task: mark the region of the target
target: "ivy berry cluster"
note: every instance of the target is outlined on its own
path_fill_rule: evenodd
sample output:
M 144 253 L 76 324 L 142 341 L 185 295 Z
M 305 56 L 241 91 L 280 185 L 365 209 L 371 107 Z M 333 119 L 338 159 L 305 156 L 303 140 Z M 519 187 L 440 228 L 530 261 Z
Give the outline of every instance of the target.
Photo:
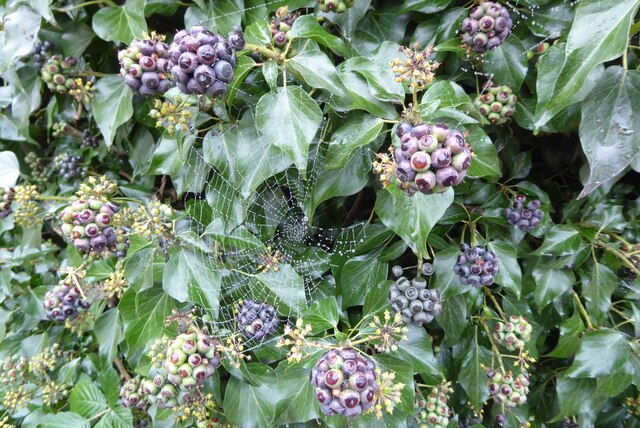
M 163 37 L 154 35 L 150 37 L 142 40 L 134 39 L 127 48 L 118 52 L 118 58 L 120 65 L 120 74 L 124 78 L 125 82 L 133 91 L 138 92 L 143 95 L 152 95 L 165 93 L 171 86 L 171 82 L 168 78 L 170 69 L 169 56 L 169 46 L 163 41 Z
M 430 322 L 439 315 L 442 309 L 442 296 L 439 290 L 434 289 L 430 291 L 427 287 L 427 280 L 421 276 L 417 276 L 411 280 L 402 275 L 403 269 L 399 266 L 393 266 L 392 271 L 397 280 L 391 285 L 388 295 L 389 303 L 395 313 L 400 313 L 402 317 L 403 322 L 419 325 Z M 428 277 L 433 274 L 433 266 L 428 263 L 424 263 L 422 267 L 422 272 Z
M 10 187 L 6 188 L 4 187 L 0 187 L 0 219 L 7 217 L 11 212 L 11 205 L 15 195 L 15 190 Z
M 512 117 L 515 112 L 517 97 L 513 93 L 512 88 L 507 85 L 498 85 L 491 81 L 487 81 L 484 86 L 484 92 L 478 95 L 474 102 L 474 104 L 483 116 L 487 118 L 490 123 L 495 124 L 501 124 L 505 123 Z
M 498 46 L 507 38 L 511 31 L 513 23 L 507 8 L 496 2 L 488 1 L 484 1 L 479 5 L 472 7 L 468 17 L 463 20 L 462 25 L 462 37 L 464 42 L 476 52 L 484 52 Z
M 484 286 L 489 286 L 493 284 L 496 276 L 500 271 L 497 255 L 483 246 L 476 246 L 472 247 L 467 243 L 460 245 L 460 253 L 457 259 L 454 269 L 455 274 L 459 276 L 460 282 L 464 285 L 470 285 L 477 288 Z

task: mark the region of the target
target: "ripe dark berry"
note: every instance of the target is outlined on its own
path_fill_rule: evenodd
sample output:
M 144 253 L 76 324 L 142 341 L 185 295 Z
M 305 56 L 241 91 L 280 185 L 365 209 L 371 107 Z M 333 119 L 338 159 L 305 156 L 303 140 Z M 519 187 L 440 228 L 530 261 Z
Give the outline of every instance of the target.
M 245 300 L 238 313 L 237 320 L 239 329 L 247 339 L 251 339 L 260 340 L 274 333 L 280 321 L 277 317 L 277 313 L 274 307 L 265 303 L 261 303 L 251 300 Z
M 544 217 L 544 212 L 538 208 L 542 205 L 539 200 L 534 200 L 525 206 L 526 202 L 526 197 L 523 195 L 518 195 L 510 208 L 505 209 L 505 220 L 511 225 L 515 226 L 524 231 L 530 231 L 536 228 Z
M 486 1 L 481 4 L 473 7 L 470 11 L 469 16 L 463 20 L 461 29 L 463 41 L 474 50 L 478 52 L 482 52 L 497 47 L 510 33 L 513 23 L 507 8 L 496 2 Z
M 162 82 L 165 76 L 160 74 L 168 72 L 170 65 L 169 61 L 170 53 L 167 46 L 159 36 L 152 39 L 138 40 L 134 40 L 128 48 L 119 51 L 118 56 L 120 63 L 120 72 L 126 83 L 131 89 L 143 95 L 153 95 L 166 92 L 170 86 L 170 82 Z
M 441 313 L 442 306 L 442 298 L 441 293 L 437 290 L 427 290 L 427 282 L 424 278 L 418 277 L 410 281 L 406 278 L 401 276 L 396 281 L 389 289 L 388 299 L 394 313 L 401 313 L 404 323 L 412 323 L 419 325 L 430 322 Z
M 454 273 L 459 276 L 460 282 L 465 285 L 470 285 L 479 288 L 484 285 L 488 286 L 493 284 L 495 277 L 500 271 L 495 254 L 481 246 L 477 246 L 472 248 L 465 244 L 461 247 L 461 252 L 454 267 Z

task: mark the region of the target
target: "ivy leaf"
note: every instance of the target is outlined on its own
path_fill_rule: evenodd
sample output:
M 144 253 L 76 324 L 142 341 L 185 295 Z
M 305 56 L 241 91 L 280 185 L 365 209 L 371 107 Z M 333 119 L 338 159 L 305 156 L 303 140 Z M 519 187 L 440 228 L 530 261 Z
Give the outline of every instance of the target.
M 186 250 L 181 250 L 170 257 L 164 269 L 163 280 L 163 288 L 167 294 L 180 302 L 193 302 L 207 310 L 213 318 L 217 318 L 219 306 L 219 298 L 221 283 L 220 277 L 217 271 L 204 255 Z
M 277 391 L 280 398 L 276 407 L 276 414 L 278 418 L 274 426 L 281 426 L 290 423 L 303 422 L 315 419 L 320 416 L 319 406 L 315 396 L 315 389 L 308 378 L 308 369 L 295 369 L 278 373 Z
M 500 271 L 496 277 L 496 282 L 514 293 L 519 300 L 521 292 L 522 273 L 517 258 L 517 250 L 511 243 L 496 241 L 491 241 L 488 246 L 491 251 L 495 253 L 498 259 L 498 263 L 500 267 Z
M 495 147 L 488 135 L 481 129 L 474 129 L 466 139 L 469 144 L 474 148 L 474 156 L 471 161 L 471 164 L 468 171 L 469 176 L 474 177 L 502 177 L 499 158 Z
M 350 56 L 350 50 L 342 39 L 331 34 L 321 27 L 314 15 L 303 15 L 296 20 L 288 34 L 294 38 L 304 38 L 313 40 L 318 43 L 329 48 L 335 53 L 346 58 Z
M 610 269 L 605 265 L 598 263 L 594 263 L 590 272 L 581 272 L 580 275 L 582 282 L 582 295 L 585 299 L 588 313 L 600 323 L 604 322 L 611 306 L 611 297 L 619 282 L 618 276 Z
M 485 53 L 486 62 L 484 68 L 494 81 L 504 85 L 510 85 L 517 94 L 520 89 L 528 70 L 528 62 L 525 54 L 527 50 L 523 43 L 516 34 L 512 33 L 497 47 Z
M 587 96 L 583 103 L 582 110 L 582 117 L 579 130 L 581 145 L 589 163 L 590 170 L 589 177 L 579 197 L 585 197 L 605 182 L 623 172 L 631 163 L 640 150 L 640 124 L 636 117 L 640 111 L 640 71 L 633 70 L 629 71 L 617 66 L 608 67 L 597 85 L 598 89 Z
M 116 355 L 119 343 L 124 339 L 123 324 L 121 317 L 117 308 L 113 308 L 99 315 L 94 324 L 94 332 L 98 341 L 99 349 L 100 354 L 104 356 L 108 361 L 112 361 Z
M 603 328 L 599 330 L 587 332 L 582 338 L 581 342 L 573 363 L 567 372 L 568 376 L 574 378 L 592 378 L 612 375 L 623 368 L 625 364 L 629 361 L 629 346 L 623 334 L 615 330 Z
M 384 126 L 384 121 L 377 117 L 358 111 L 349 114 L 340 127 L 333 132 L 327 150 L 324 167 L 328 170 L 343 168 L 348 162 L 353 152 L 359 148 L 367 145 L 378 137 Z
M 302 76 L 307 84 L 312 87 L 324 89 L 333 94 L 340 96 L 346 96 L 346 91 L 340 80 L 335 67 L 332 62 L 326 54 L 320 51 L 304 51 L 292 58 L 288 65 Z
M 407 340 L 403 340 L 398 343 L 398 356 L 402 359 L 412 363 L 414 372 L 419 372 L 425 382 L 432 384 L 437 384 L 442 381 L 444 374 L 433 353 L 430 339 L 424 328 L 409 324 L 408 327 Z
M 25 4 L 19 4 L 16 8 L 3 8 L 2 15 L 2 31 L 0 31 L 0 73 L 4 72 L 8 67 L 15 65 L 17 59 L 30 53 L 36 41 L 40 28 L 41 16 Z
M 266 179 L 279 172 L 283 171 L 291 165 L 292 161 L 283 151 L 283 149 L 269 143 L 267 139 L 261 137 L 256 128 L 256 119 L 251 112 L 247 112 L 236 127 L 223 125 L 210 131 L 205 135 L 203 143 L 205 159 L 219 169 L 221 175 L 233 183 L 233 186 L 239 190 L 245 198 L 249 197 L 256 188 Z M 270 127 L 279 126 L 271 123 Z
M 9 151 L 2 151 L 0 154 L 0 187 L 6 188 L 15 186 L 17 180 L 20 175 L 19 163 L 17 157 L 13 152 Z
M 241 381 L 235 377 L 230 378 L 226 388 L 223 406 L 225 415 L 229 422 L 236 425 L 246 427 L 258 427 L 273 426 L 275 417 L 275 408 L 278 397 L 273 395 L 273 385 L 277 385 L 277 379 L 275 373 L 270 369 L 259 376 L 261 382 L 257 387 Z M 247 366 L 256 366 L 255 362 Z
M 580 345 L 580 337 L 585 330 L 585 326 L 578 310 L 576 309 L 571 317 L 569 318 L 560 325 L 560 339 L 557 345 L 552 352 L 549 353 L 548 356 L 558 358 L 569 358 L 573 356 Z
M 113 6 L 102 8 L 93 15 L 92 26 L 95 33 L 102 39 L 106 41 L 114 41 L 128 44 L 134 39 L 142 39 L 143 33 L 147 32 L 147 27 L 144 15 L 146 0 L 126 0 L 124 6 Z
M 339 320 L 340 313 L 336 299 L 334 296 L 330 296 L 312 303 L 304 312 L 301 317 L 304 319 L 305 323 L 308 323 L 312 325 L 314 331 L 318 332 L 330 329 L 336 327 Z
M 256 108 L 256 124 L 259 131 L 269 143 L 283 150 L 303 174 L 306 172 L 309 147 L 319 128 L 322 118 L 322 112 L 315 101 L 301 87 L 278 88 L 277 92 L 271 92 L 264 95 L 259 101 Z
M 336 279 L 342 298 L 342 308 L 363 305 L 368 288 L 386 279 L 388 270 L 388 264 L 378 261 L 376 252 L 369 254 L 355 257 L 348 260 L 335 275 Z
M 133 108 L 132 104 L 133 94 L 131 90 L 120 76 L 115 75 L 99 79 L 95 86 L 95 97 L 91 103 L 94 117 L 108 148 L 113 142 L 117 128 L 128 121 L 133 116 Z
M 487 383 L 487 376 L 486 372 L 481 366 L 483 365 L 487 367 L 491 367 L 491 352 L 478 344 L 478 333 L 476 329 L 475 340 L 474 336 L 470 337 L 467 349 L 464 351 L 459 378 L 459 382 L 467 394 L 471 403 L 475 409 L 481 409 L 484 403 L 489 396 L 489 391 Z
M 580 415 L 584 418 L 594 419 L 597 411 L 595 403 L 593 399 L 596 385 L 596 381 L 592 379 L 573 379 L 567 376 L 565 371 L 558 376 L 556 383 L 556 391 L 558 398 L 559 412 L 550 422 L 558 422 L 567 416 Z
M 619 57 L 627 48 L 629 32 L 636 10 L 640 4 L 640 0 L 587 0 L 579 2 L 576 7 L 574 20 L 563 51 L 553 57 L 547 55 L 555 50 L 553 48 L 542 58 L 537 85 L 538 102 L 536 108 L 536 128 L 540 128 L 562 109 L 573 103 L 573 96 L 580 91 L 591 70 L 598 65 Z M 549 74 L 544 72 L 547 67 L 543 67 L 544 62 L 551 65 L 552 72 Z
M 561 295 L 571 288 L 575 281 L 575 277 L 572 271 L 565 269 L 553 269 L 546 266 L 541 263 L 533 269 L 532 274 L 536 284 L 536 288 L 534 296 L 536 304 L 539 309 L 543 308 L 557 297 Z
M 410 197 L 395 186 L 378 192 L 374 210 L 383 223 L 404 240 L 407 245 L 417 254 L 426 254 L 426 240 L 432 228 L 442 217 L 448 207 L 452 204 L 454 193 L 452 189 L 448 189 L 445 193 L 429 195 L 418 193 Z
M 72 412 L 74 412 L 88 419 L 90 419 L 108 408 L 105 397 L 98 387 L 94 385 L 90 378 L 83 374 L 75 385 L 69 397 L 70 408 Z
M 125 338 L 129 346 L 129 355 L 143 350 L 149 340 L 161 336 L 165 330 L 165 320 L 175 306 L 174 300 L 170 297 L 160 288 L 152 288 L 137 293 L 133 290 L 129 290 L 125 292 L 118 306 L 124 322 L 125 330 Z
M 582 238 L 576 227 L 571 225 L 555 225 L 545 233 L 545 239 L 543 243 L 532 255 L 547 255 L 564 256 L 571 255 L 577 252 L 582 243 Z
M 102 417 L 94 427 L 95 428 L 128 428 L 132 426 L 133 422 L 133 418 L 132 414 L 131 409 L 118 405 L 113 408 Z
M 254 279 L 258 284 L 252 287 L 254 291 L 254 297 L 265 300 L 278 308 L 280 313 L 286 314 L 290 312 L 299 313 L 306 308 L 306 302 L 304 282 L 302 277 L 288 264 L 281 264 L 278 271 L 270 270 L 267 272 L 257 274 Z

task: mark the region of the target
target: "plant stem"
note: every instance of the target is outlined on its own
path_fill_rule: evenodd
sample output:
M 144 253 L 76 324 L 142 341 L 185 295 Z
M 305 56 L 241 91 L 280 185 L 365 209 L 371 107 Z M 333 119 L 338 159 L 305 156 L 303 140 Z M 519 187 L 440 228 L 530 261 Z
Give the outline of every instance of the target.
M 507 318 L 492 292 L 486 287 L 483 287 L 483 290 L 486 296 L 488 296 L 497 310 L 503 320 L 506 322 L 508 321 Z
M 57 12 L 62 12 L 64 13 L 72 11 L 83 7 L 88 6 L 95 4 L 108 3 L 112 3 L 110 2 L 106 2 L 103 0 L 91 0 L 71 7 L 63 8 L 55 8 L 51 9 Z
M 246 44 L 245 49 L 252 51 L 259 54 L 264 57 L 275 60 L 275 61 L 280 62 L 284 61 L 284 57 L 280 54 L 270 49 L 265 47 L 252 44 Z
M 577 293 L 573 289 L 572 294 L 572 295 L 585 322 L 588 330 L 595 330 L 595 329 L 586 310 L 586 309 L 582 303 Z
M 128 373 L 119 357 L 116 356 L 114 359 L 114 362 L 120 374 L 123 379 L 128 380 L 130 379 L 130 375 Z
M 505 372 L 505 370 L 502 359 L 501 354 L 495 343 L 491 332 L 486 324 L 485 320 L 483 318 L 481 321 L 482 326 L 486 333 L 491 345 L 494 354 L 498 359 L 499 364 L 502 371 Z
M 73 199 L 70 197 L 63 196 L 47 195 L 40 195 L 36 198 L 39 200 L 44 201 L 50 200 L 55 201 L 70 201 Z
M 594 244 L 603 249 L 609 252 L 615 256 L 627 267 L 638 275 L 640 275 L 640 271 L 625 255 L 615 248 L 611 246 L 599 239 L 594 240 Z

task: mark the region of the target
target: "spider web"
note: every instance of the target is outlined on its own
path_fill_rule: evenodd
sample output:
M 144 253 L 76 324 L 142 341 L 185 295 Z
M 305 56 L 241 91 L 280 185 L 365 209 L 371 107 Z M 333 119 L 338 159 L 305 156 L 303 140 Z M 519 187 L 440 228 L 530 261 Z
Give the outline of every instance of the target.
M 357 248 L 366 238 L 366 224 L 361 222 L 345 227 L 327 227 L 310 220 L 308 214 L 319 171 L 324 166 L 327 141 L 321 139 L 328 121 L 325 116 L 310 146 L 306 177 L 302 175 L 284 151 L 270 145 L 257 129 L 256 120 L 257 97 L 237 88 L 238 93 L 249 106 L 239 113 L 237 123 L 222 123 L 214 126 L 203 136 L 192 134 L 185 136 L 180 152 L 189 178 L 178 186 L 188 217 L 180 235 L 196 232 L 210 251 L 204 259 L 205 267 L 220 274 L 221 285 L 217 318 L 209 323 L 212 330 L 221 337 L 238 334 L 237 313 L 242 301 L 249 299 L 274 305 L 281 322 L 277 331 L 261 340 L 248 340 L 244 348 L 249 351 L 280 338 L 284 323 L 300 316 L 311 301 L 322 294 L 322 288 L 336 286 L 323 277 L 346 256 L 355 254 Z M 532 18 L 540 6 L 512 3 L 509 8 L 514 20 L 514 31 L 525 22 L 539 29 L 536 40 L 523 40 L 524 49 L 519 54 L 524 56 L 539 43 L 556 38 L 557 34 Z M 259 9 L 259 5 L 201 21 L 205 26 L 226 16 Z M 377 147 L 370 145 L 357 150 L 372 161 L 380 140 Z M 493 75 L 474 68 L 466 69 L 488 81 Z M 283 2 L 274 0 L 264 6 Z

